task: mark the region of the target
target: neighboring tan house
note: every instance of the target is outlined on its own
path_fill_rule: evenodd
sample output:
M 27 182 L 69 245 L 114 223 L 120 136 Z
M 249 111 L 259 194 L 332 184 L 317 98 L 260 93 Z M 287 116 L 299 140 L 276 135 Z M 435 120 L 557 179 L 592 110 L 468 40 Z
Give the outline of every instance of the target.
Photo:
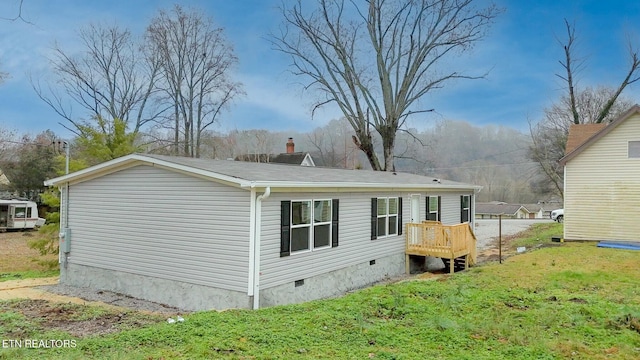
M 640 240 L 640 106 L 636 105 L 609 124 L 571 125 L 565 155 L 560 161 L 564 168 L 564 240 L 591 240 L 636 241 Z
M 61 214 L 60 283 L 108 290 L 189 310 L 237 308 L 253 308 L 299 302 L 338 295 L 405 272 L 405 225 L 435 218 L 445 224 L 473 223 L 475 196 L 481 187 L 472 185 L 403 173 L 356 170 L 133 154 L 47 181 L 46 185 L 59 187 L 62 192 Z
M 519 204 L 509 204 L 505 202 L 493 201 L 495 202 L 484 203 L 476 202 L 476 209 L 475 213 L 476 219 L 497 219 L 501 214 L 504 219 L 510 218 L 513 219 L 524 219 L 529 218 L 529 213 L 525 207 Z
M 263 153 L 249 154 L 244 154 L 236 156 L 235 160 L 238 161 L 254 162 L 259 163 L 275 163 L 308 166 L 316 166 L 314 160 L 308 152 L 295 152 L 295 145 L 292 138 L 288 138 L 288 142 L 286 144 L 286 152 L 278 154 L 267 154 Z
M 531 219 L 545 219 L 543 218 L 549 219 L 549 214 L 551 210 L 546 210 L 543 206 L 542 204 L 538 203 L 534 204 L 523 204 L 524 209 L 528 212 L 528 218 Z

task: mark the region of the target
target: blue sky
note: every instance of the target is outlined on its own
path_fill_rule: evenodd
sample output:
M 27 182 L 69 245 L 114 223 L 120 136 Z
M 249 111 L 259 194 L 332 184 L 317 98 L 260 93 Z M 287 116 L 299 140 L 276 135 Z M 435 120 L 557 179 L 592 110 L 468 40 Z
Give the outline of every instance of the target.
M 564 18 L 576 23 L 579 53 L 586 59 L 585 70 L 579 74 L 579 87 L 598 84 L 616 86 L 627 70 L 627 40 L 629 36 L 640 47 L 640 1 L 578 1 L 548 0 L 536 1 L 496 0 L 497 5 L 506 10 L 497 20 L 485 40 L 478 44 L 467 57 L 456 60 L 462 69 L 479 73 L 490 71 L 486 79 L 451 83 L 423 99 L 424 108 L 434 108 L 437 112 L 412 119 L 409 125 L 420 128 L 443 119 L 463 120 L 479 126 L 494 124 L 528 131 L 528 120 L 540 120 L 543 110 L 562 94 L 562 82 L 554 75 L 562 71 L 558 61 L 564 56 L 557 39 L 565 37 Z M 159 8 L 169 9 L 175 1 L 127 0 L 96 1 L 90 0 L 24 0 L 23 14 L 33 25 L 17 21 L 0 21 L 0 69 L 12 75 L 0 88 L 0 127 L 32 133 L 50 129 L 62 136 L 69 135 L 57 122 L 64 121 L 37 97 L 30 84 L 29 77 L 45 78 L 49 71 L 48 57 L 55 41 L 67 50 L 79 49 L 75 34 L 76 30 L 91 22 L 115 22 L 139 35 Z M 274 131 L 308 131 L 340 116 L 336 108 L 328 108 L 311 119 L 310 106 L 313 100 L 312 94 L 303 93 L 298 80 L 287 72 L 288 59 L 274 51 L 264 37 L 279 25 L 280 18 L 276 8 L 281 0 L 193 0 L 179 2 L 184 6 L 202 9 L 226 30 L 227 39 L 234 44 L 240 62 L 235 74 L 236 79 L 242 82 L 247 95 L 237 101 L 216 130 L 264 128 Z M 3 0 L 0 4 L 0 16 L 9 17 L 15 13 L 18 0 Z M 640 84 L 634 84 L 624 94 L 640 103 Z

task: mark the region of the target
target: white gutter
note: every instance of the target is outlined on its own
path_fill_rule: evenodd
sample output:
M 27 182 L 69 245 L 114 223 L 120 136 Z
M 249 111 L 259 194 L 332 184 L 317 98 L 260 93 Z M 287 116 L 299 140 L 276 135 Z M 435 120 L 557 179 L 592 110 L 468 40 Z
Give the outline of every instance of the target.
M 322 188 L 349 188 L 372 189 L 393 189 L 399 191 L 405 191 L 408 189 L 424 189 L 426 190 L 435 188 L 442 189 L 471 190 L 478 191 L 482 188 L 481 186 L 439 184 L 441 186 L 425 186 L 427 183 L 419 184 L 381 183 L 357 182 L 303 182 L 281 181 L 254 181 L 247 184 L 241 184 L 240 187 L 260 187 L 291 188 L 307 188 L 311 189 Z
M 253 309 L 259 309 L 259 291 L 260 269 L 260 257 L 261 223 L 261 209 L 262 201 L 267 199 L 271 193 L 271 188 L 267 187 L 265 191 L 262 195 L 257 196 L 255 203 L 255 233 L 254 238 L 255 244 L 254 249 L 253 282 L 254 286 L 253 291 Z

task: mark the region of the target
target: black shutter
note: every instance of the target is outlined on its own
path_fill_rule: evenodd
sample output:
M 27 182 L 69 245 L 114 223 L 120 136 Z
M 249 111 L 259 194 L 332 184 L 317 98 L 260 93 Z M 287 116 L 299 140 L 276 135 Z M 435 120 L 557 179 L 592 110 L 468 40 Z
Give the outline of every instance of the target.
M 464 218 L 465 214 L 464 207 L 464 195 L 463 195 L 461 196 L 460 197 L 460 209 L 461 213 L 460 222 L 461 223 L 465 222 Z
M 425 213 L 425 220 L 430 220 L 430 211 L 429 213 L 430 205 L 430 199 L 429 195 L 426 195 L 426 199 L 425 204 L 426 202 Z
M 402 197 L 399 197 L 398 200 L 398 235 L 402 235 L 403 231 L 402 212 L 403 214 Z
M 437 200 L 438 202 L 437 216 L 435 220 L 438 221 L 442 221 L 441 218 L 441 205 L 442 201 L 441 200 L 441 196 L 438 196 Z
M 290 256 L 290 217 L 291 201 L 281 201 L 281 242 L 280 257 Z
M 333 247 L 337 247 L 338 245 L 338 240 L 339 206 L 339 199 L 333 199 L 332 202 L 332 242 L 331 246 Z
M 372 198 L 371 201 L 371 240 L 373 240 L 377 239 L 377 198 Z

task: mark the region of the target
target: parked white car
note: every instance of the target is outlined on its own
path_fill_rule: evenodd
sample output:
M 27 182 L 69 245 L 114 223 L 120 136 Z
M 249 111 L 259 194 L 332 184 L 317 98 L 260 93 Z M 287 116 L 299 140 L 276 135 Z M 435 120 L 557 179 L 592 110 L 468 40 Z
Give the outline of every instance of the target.
M 551 212 L 550 217 L 551 219 L 560 223 L 564 222 L 563 221 L 564 215 L 564 209 L 556 209 Z

